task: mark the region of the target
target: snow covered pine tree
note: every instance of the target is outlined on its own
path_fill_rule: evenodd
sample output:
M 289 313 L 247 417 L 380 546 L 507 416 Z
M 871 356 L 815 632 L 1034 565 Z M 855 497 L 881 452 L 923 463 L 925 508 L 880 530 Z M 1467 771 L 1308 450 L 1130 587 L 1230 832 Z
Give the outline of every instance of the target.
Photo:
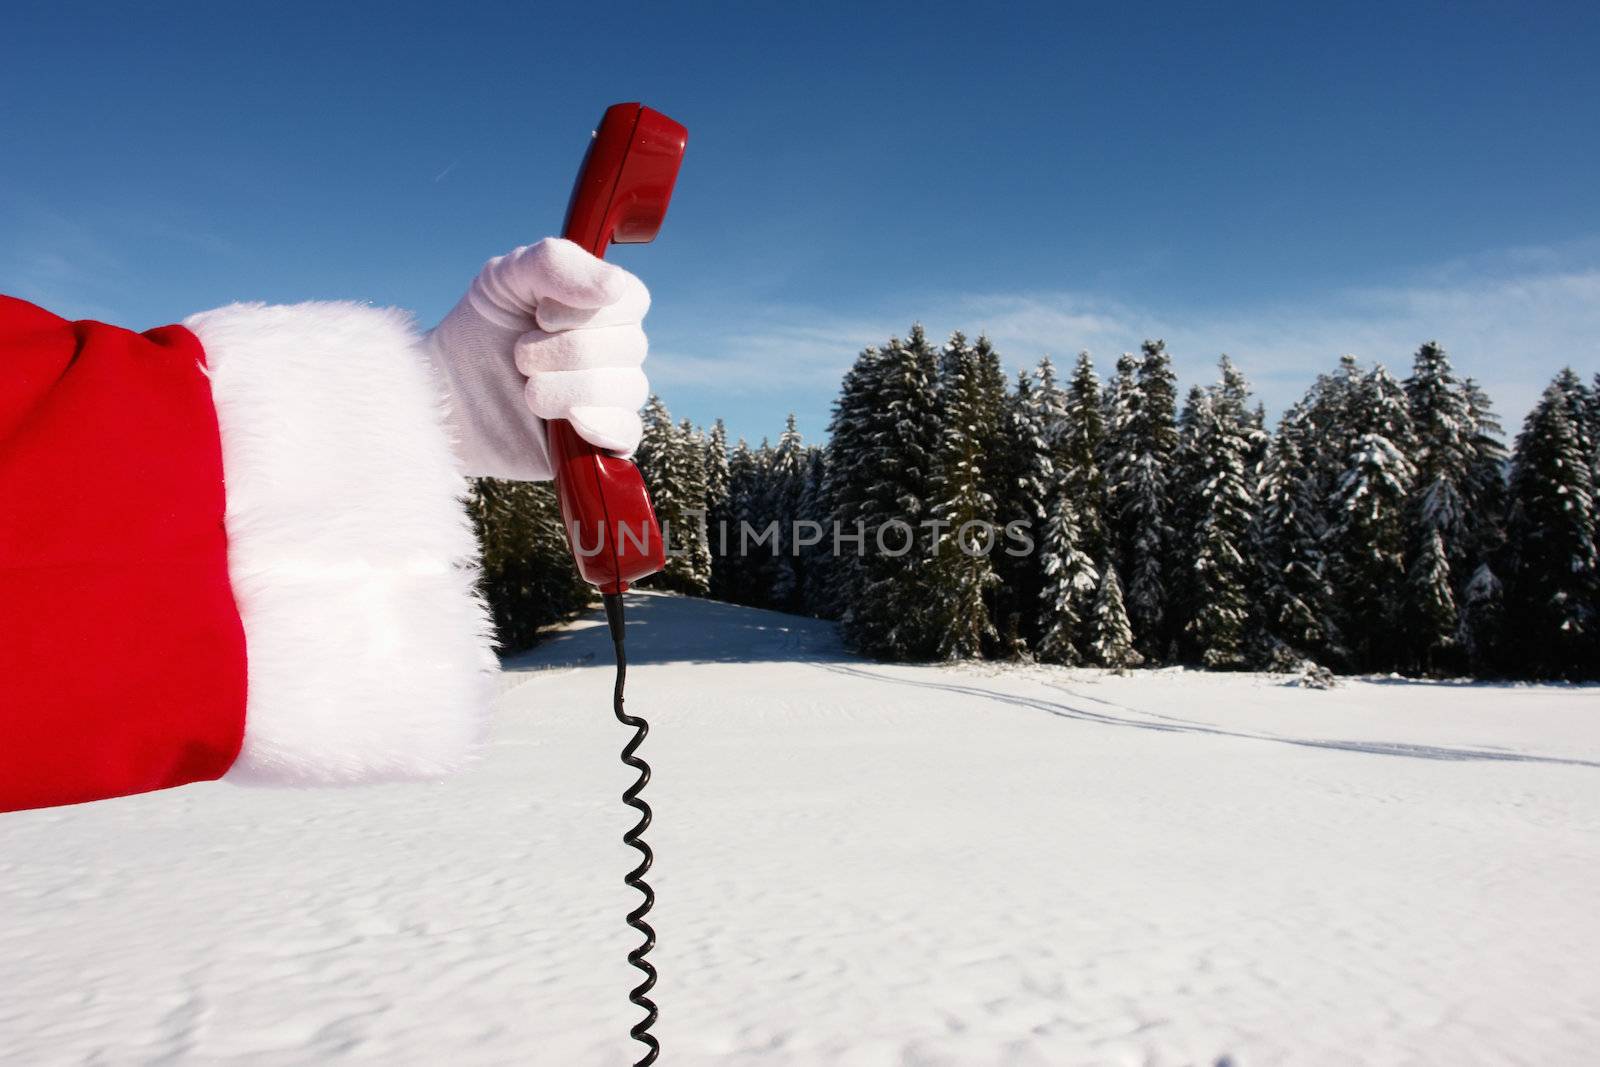
M 711 574 L 708 591 L 713 597 L 728 598 L 728 571 L 722 548 L 730 517 L 731 477 L 726 428 L 722 419 L 717 418 L 706 436 L 703 457 L 707 535 Z
M 558 500 L 550 484 L 485 478 L 474 479 L 467 503 L 481 545 L 481 589 L 490 609 L 498 649 L 504 652 L 520 651 L 533 645 L 541 629 L 584 608 L 592 599 L 592 590 L 572 567 Z
M 1251 544 L 1255 564 L 1260 570 L 1257 616 L 1266 643 L 1259 660 L 1274 669 L 1293 669 L 1304 659 L 1323 664 L 1336 655 L 1337 637 L 1332 624 L 1332 590 L 1327 577 L 1324 540 L 1327 527 L 1314 464 L 1305 457 L 1314 455 L 1319 445 L 1305 404 L 1296 404 L 1285 413 L 1264 459 L 1258 485 L 1258 508 L 1253 522 Z
M 1162 340 L 1145 341 L 1140 358 L 1124 357 L 1118 364 L 1118 374 L 1109 393 L 1106 442 L 1107 522 L 1112 532 L 1118 569 L 1130 575 L 1126 605 L 1136 641 L 1150 659 L 1163 655 L 1168 646 L 1167 587 L 1173 545 L 1171 483 L 1173 462 L 1178 442 L 1175 419 L 1176 381 Z
M 1518 435 L 1512 463 L 1509 545 L 1513 557 L 1509 621 L 1519 664 L 1536 677 L 1594 678 L 1600 672 L 1600 642 L 1597 638 L 1596 599 L 1600 560 L 1597 556 L 1593 442 L 1589 432 L 1590 398 L 1578 375 L 1566 368 L 1549 384 Z
M 1041 592 L 1039 657 L 1048 662 L 1074 664 L 1091 658 L 1090 614 L 1108 551 L 1103 517 L 1104 485 L 1099 466 L 1104 437 L 1104 419 L 1099 384 L 1087 351 L 1078 356 L 1067 392 L 1063 394 L 1054 384 L 1053 368 L 1047 359 L 1038 366 L 1040 418 L 1051 446 L 1045 523 L 1041 531 L 1039 567 L 1046 578 Z
M 669 547 L 665 569 L 647 580 L 651 585 L 701 596 L 710 590 L 711 558 L 704 524 L 707 510 L 705 443 L 687 420 L 676 426 L 660 396 L 651 395 L 642 416 L 643 434 L 635 457 Z
M 1194 546 L 1186 571 L 1191 599 L 1183 636 L 1205 666 L 1215 669 L 1244 667 L 1249 622 L 1252 575 L 1244 554 L 1256 504 L 1250 457 L 1262 432 L 1248 406 L 1249 387 L 1226 355 L 1220 360 L 1220 381 L 1197 400 L 1193 413 L 1188 449 L 1193 469 L 1185 481 L 1195 495 L 1184 533 Z
M 768 603 L 779 610 L 795 612 L 800 609 L 801 575 L 794 548 L 794 525 L 799 515 L 809 461 L 795 415 L 791 412 L 787 416 L 784 430 L 766 465 L 766 479 L 763 510 L 768 522 L 776 523 L 776 557 L 772 559 L 766 598 Z
M 1408 453 L 1413 444 L 1410 420 L 1403 389 L 1380 364 L 1356 384 L 1349 416 L 1352 441 L 1334 492 L 1335 519 L 1328 536 L 1334 548 L 1331 571 L 1342 618 L 1341 629 L 1357 669 L 1393 670 L 1404 665 L 1403 598 L 1406 574 L 1407 506 L 1417 473 Z
M 984 466 L 999 412 L 992 408 L 979 355 L 958 331 L 943 349 L 938 397 L 940 437 L 932 512 L 934 562 L 929 578 L 933 630 L 939 658 L 949 660 L 975 658 L 982 654 L 985 643 L 999 639 L 985 598 L 1000 581 L 990 561 L 995 539 L 995 498 L 988 490 Z
M 1125 611 L 1120 582 L 1115 567 L 1108 566 L 1102 576 L 1096 598 L 1091 629 L 1091 648 L 1096 661 L 1103 666 L 1120 671 L 1139 665 L 1145 658 L 1133 647 L 1133 634 Z
M 1455 376 L 1443 347 L 1432 340 L 1420 347 L 1414 358 L 1412 375 L 1404 381 L 1415 445 L 1413 457 L 1417 470 L 1408 517 L 1411 567 L 1407 577 L 1405 611 L 1413 665 L 1431 673 L 1456 659 L 1458 636 L 1456 593 L 1468 577 L 1472 542 L 1468 509 L 1474 460 L 1473 437 L 1476 430 L 1468 396 Z
M 934 498 L 940 440 L 936 403 L 937 370 L 935 353 L 920 325 L 914 325 L 906 341 L 894 338 L 871 359 L 862 382 L 871 401 L 851 413 L 861 422 L 855 433 L 863 451 L 852 471 L 856 482 L 847 512 L 868 539 L 855 592 L 848 599 L 842 622 L 846 638 L 869 655 L 902 659 L 929 658 L 937 652 L 939 637 L 933 617 L 933 558 L 922 531 Z
M 1052 437 L 1054 463 L 1060 468 L 1066 489 L 1075 503 L 1084 550 L 1096 565 L 1108 560 L 1108 544 L 1103 513 L 1105 505 L 1105 483 L 1100 464 L 1105 432 L 1101 391 L 1089 352 L 1083 350 L 1077 357 L 1065 394 L 1062 417 Z

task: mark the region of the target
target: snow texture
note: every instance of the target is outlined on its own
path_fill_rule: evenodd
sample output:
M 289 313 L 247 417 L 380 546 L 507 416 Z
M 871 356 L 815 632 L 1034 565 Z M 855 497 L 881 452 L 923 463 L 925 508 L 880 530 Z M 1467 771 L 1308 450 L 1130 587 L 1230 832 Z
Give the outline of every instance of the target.
M 1372 679 L 1314 692 L 1266 675 L 878 665 L 846 656 L 828 624 L 705 601 L 630 595 L 630 707 L 651 719 L 656 907 L 664 1064 L 1320 1065 L 1324 1064 L 1571 1065 L 1591 1063 L 1600 1038 L 1600 920 L 1592 903 L 1600 865 L 1600 689 L 1466 686 Z M 305 792 L 242 790 L 225 784 L 0 818 L 0 1047 L 3 1064 L 618 1064 L 632 1061 L 628 911 L 637 899 L 621 882 L 635 855 L 618 840 L 633 818 L 617 797 L 633 776 L 616 758 L 627 732 L 609 714 L 610 660 L 602 625 L 591 617 L 506 667 L 491 757 L 448 783 Z

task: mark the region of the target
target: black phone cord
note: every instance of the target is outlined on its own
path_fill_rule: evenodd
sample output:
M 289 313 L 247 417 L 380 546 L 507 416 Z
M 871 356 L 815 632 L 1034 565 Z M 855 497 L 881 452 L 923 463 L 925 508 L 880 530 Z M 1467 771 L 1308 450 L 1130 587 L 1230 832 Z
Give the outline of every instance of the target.
M 630 1029 L 630 1035 L 649 1049 L 634 1067 L 648 1067 L 656 1061 L 660 1051 L 659 1041 L 649 1031 L 659 1016 L 657 1005 L 647 995 L 657 982 L 656 968 L 644 958 L 656 944 L 655 930 L 643 919 L 653 907 L 656 894 L 642 876 L 653 866 L 653 851 L 640 837 L 652 822 L 652 809 L 639 796 L 652 775 L 650 765 L 636 754 L 649 732 L 646 719 L 626 713 L 624 709 L 625 658 L 623 603 L 621 593 L 603 594 L 606 617 L 615 651 L 616 669 L 613 709 L 618 722 L 634 728 L 634 734 L 621 751 L 621 761 L 638 772 L 637 780 L 622 794 L 622 802 L 640 812 L 639 822 L 623 834 L 622 840 L 643 854 L 639 864 L 624 877 L 624 884 L 641 892 L 644 899 L 626 918 L 628 925 L 638 931 L 645 940 L 627 955 L 628 962 L 645 974 L 644 980 L 630 991 L 628 1000 L 646 1012 L 646 1016 Z

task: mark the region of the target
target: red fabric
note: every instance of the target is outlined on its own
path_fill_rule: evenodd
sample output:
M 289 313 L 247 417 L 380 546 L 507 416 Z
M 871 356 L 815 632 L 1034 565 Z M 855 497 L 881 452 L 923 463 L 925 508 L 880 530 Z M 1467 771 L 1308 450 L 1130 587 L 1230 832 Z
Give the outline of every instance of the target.
M 244 634 L 228 581 L 220 440 L 200 343 L 190 331 L 175 325 L 139 334 L 95 322 L 69 322 L 29 303 L 0 295 L 0 811 L 89 801 L 217 778 L 233 763 L 243 737 L 246 670 Z

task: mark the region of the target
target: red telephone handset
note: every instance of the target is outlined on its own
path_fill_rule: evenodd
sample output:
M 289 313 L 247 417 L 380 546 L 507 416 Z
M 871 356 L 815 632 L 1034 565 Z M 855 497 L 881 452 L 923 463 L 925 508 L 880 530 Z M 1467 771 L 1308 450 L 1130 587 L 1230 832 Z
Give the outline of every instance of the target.
M 640 852 L 641 862 L 623 878 L 625 884 L 640 891 L 645 899 L 625 920 L 644 938 L 626 959 L 646 976 L 629 994 L 629 1001 L 647 1013 L 628 1033 L 648 1048 L 634 1067 L 650 1067 L 658 1058 L 660 1043 L 649 1031 L 659 1014 L 649 995 L 658 974 L 645 957 L 655 944 L 655 932 L 645 919 L 656 897 L 644 879 L 654 855 L 641 836 L 651 823 L 652 811 L 639 794 L 650 778 L 650 767 L 637 751 L 649 732 L 646 721 L 623 711 L 625 664 L 622 592 L 633 582 L 665 567 L 665 547 L 642 476 L 633 462 L 607 454 L 583 440 L 566 420 L 548 422 L 549 444 L 564 523 L 579 574 L 601 591 L 618 665 L 612 707 L 618 720 L 636 731 L 622 751 L 622 762 L 639 773 L 635 782 L 623 795 L 623 802 L 639 812 L 640 821 L 623 834 L 622 841 Z M 686 145 L 687 129 L 671 119 L 635 102 L 607 108 L 576 181 L 563 230 L 564 236 L 601 257 L 611 242 L 644 243 L 653 240 L 664 218 Z
M 595 134 L 574 186 L 562 235 L 602 258 L 610 243 L 646 243 L 654 239 L 664 218 L 686 146 L 687 131 L 681 124 L 639 103 L 619 103 L 607 109 Z M 604 593 L 621 593 L 632 583 L 665 567 L 665 545 L 646 489 L 635 463 L 604 452 L 582 439 L 565 419 L 548 422 L 549 447 L 564 524 L 580 576 Z

